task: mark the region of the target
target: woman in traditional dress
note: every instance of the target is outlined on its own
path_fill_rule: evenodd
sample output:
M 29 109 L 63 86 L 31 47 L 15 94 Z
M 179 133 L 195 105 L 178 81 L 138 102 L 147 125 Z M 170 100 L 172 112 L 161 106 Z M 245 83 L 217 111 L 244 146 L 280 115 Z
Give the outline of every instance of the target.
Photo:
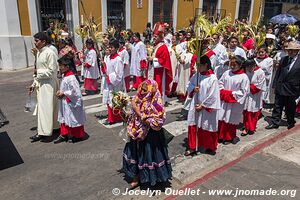
M 149 183 L 154 186 L 158 182 L 167 182 L 172 176 L 171 171 L 172 171 L 167 148 L 166 140 L 163 133 L 162 127 L 166 118 L 166 114 L 160 92 L 159 92 L 157 83 L 153 80 L 145 80 L 139 87 L 137 93 L 132 101 L 132 112 L 127 121 L 127 130 L 130 141 L 125 146 L 123 153 L 123 166 L 122 170 L 126 176 L 132 179 L 131 188 L 135 188 L 141 183 Z

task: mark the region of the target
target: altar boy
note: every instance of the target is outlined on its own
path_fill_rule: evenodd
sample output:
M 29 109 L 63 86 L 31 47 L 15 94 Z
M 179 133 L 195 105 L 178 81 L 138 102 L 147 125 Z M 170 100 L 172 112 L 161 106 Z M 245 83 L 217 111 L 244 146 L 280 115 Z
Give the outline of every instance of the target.
M 55 144 L 60 143 L 66 141 L 72 142 L 76 142 L 83 139 L 85 135 L 84 129 L 84 125 L 86 118 L 83 105 L 83 101 L 79 84 L 75 76 L 71 70 L 70 71 L 71 62 L 68 57 L 64 56 L 58 60 L 60 72 L 62 75 L 62 79 L 60 87 L 60 90 L 57 91 L 56 95 L 60 100 L 60 105 L 58 119 L 60 123 L 60 135 L 54 142 Z

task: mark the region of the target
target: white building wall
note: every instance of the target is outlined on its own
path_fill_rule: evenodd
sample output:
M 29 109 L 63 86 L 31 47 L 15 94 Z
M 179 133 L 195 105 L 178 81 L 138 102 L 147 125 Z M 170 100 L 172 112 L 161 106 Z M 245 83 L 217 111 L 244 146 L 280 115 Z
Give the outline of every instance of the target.
M 31 64 L 32 59 L 29 58 L 28 51 L 32 48 L 30 44 L 31 40 L 31 37 L 25 37 L 21 36 L 20 23 L 19 17 L 18 10 L 17 0 L 0 0 L 0 21 L 1 25 L 0 34 L 0 70 L 15 70 L 25 68 Z

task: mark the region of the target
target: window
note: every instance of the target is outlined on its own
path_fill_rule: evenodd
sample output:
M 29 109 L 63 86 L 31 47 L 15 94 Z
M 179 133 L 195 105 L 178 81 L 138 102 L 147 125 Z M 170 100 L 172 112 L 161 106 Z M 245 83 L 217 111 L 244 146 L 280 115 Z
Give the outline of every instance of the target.
M 172 11 L 173 9 L 173 0 L 154 0 L 153 3 L 153 24 L 155 24 L 157 22 L 162 21 L 162 22 L 170 24 L 172 27 L 173 21 Z
M 127 28 L 126 27 L 126 22 L 125 17 L 126 19 L 125 10 L 125 0 L 110 0 L 108 1 L 107 2 L 107 10 L 108 26 L 113 26 L 123 29 Z
M 281 13 L 282 11 L 282 4 L 280 3 L 267 3 L 266 1 L 264 11 L 264 21 L 265 23 L 269 21 L 271 17 L 272 17 Z
M 65 0 L 39 0 L 39 11 L 41 23 L 41 29 L 43 30 L 47 30 L 45 29 L 49 28 L 49 20 L 56 19 L 57 19 L 62 22 L 65 22 L 66 11 L 65 4 Z
M 240 0 L 239 12 L 239 16 L 238 14 L 240 20 L 245 19 L 247 19 L 248 20 L 250 16 L 251 6 L 251 0 Z
M 217 4 L 218 0 L 203 0 L 203 5 L 202 14 L 204 14 L 209 18 L 216 18 L 217 16 Z

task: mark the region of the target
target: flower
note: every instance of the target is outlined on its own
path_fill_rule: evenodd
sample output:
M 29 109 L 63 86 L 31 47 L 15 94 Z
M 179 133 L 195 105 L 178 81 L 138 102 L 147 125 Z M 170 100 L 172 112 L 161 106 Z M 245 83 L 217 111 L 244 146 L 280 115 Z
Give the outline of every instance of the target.
M 124 121 L 126 121 L 126 117 L 130 115 L 131 113 L 131 106 L 130 104 L 131 98 L 128 94 L 121 91 L 112 93 L 113 95 L 112 101 L 112 105 L 113 113 L 119 113 Z

